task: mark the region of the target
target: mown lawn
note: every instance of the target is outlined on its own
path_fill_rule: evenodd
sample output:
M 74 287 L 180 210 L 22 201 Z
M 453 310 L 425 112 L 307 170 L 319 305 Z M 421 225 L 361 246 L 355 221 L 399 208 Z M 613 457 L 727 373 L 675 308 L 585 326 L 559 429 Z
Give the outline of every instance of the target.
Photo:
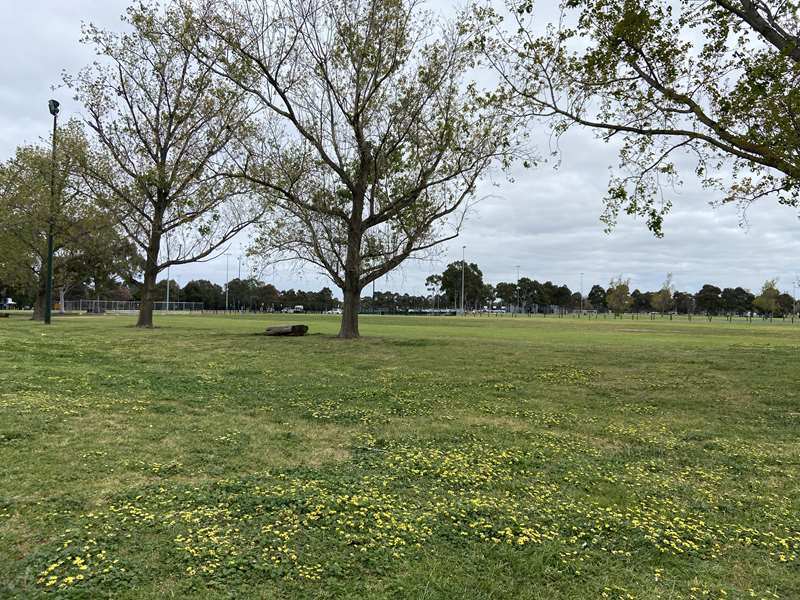
M 0 321 L 0 598 L 539 598 L 544 599 L 621 598 L 800 598 L 800 325 L 630 320 L 364 317 L 361 341 L 336 340 L 337 317 L 175 317 L 157 317 L 157 330 L 138 331 L 129 317 L 80 317 L 57 319 L 51 329 L 17 318 Z M 288 339 L 255 336 L 267 323 L 309 322 L 313 336 Z

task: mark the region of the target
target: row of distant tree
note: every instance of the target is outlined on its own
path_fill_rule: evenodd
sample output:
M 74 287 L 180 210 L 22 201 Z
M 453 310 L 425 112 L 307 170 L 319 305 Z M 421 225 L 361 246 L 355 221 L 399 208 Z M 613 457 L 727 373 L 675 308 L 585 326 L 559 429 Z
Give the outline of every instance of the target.
M 735 315 L 742 316 L 756 313 L 765 316 L 787 316 L 797 312 L 797 302 L 790 294 L 779 291 L 776 279 L 766 281 L 757 295 L 742 287 L 722 289 L 712 284 L 704 284 L 701 289 L 694 294 L 676 289 L 672 284 L 672 277 L 668 276 L 662 288 L 656 291 L 641 291 L 637 288 L 630 292 L 630 281 L 619 278 L 611 281 L 607 290 L 598 285 L 593 286 L 586 299 L 589 308 L 619 313 L 626 312 L 645 312 L 718 315 Z
M 426 280 L 426 287 L 434 298 L 436 305 L 461 308 L 462 274 L 463 270 L 464 307 L 469 310 L 493 307 L 498 304 L 508 308 L 514 307 L 530 313 L 536 306 L 541 310 L 548 310 L 543 307 L 556 306 L 567 308 L 580 305 L 580 294 L 574 293 L 565 285 L 558 285 L 548 281 L 543 283 L 522 276 L 517 283 L 501 282 L 494 285 L 484 282 L 483 274 L 477 264 L 468 262 L 462 270 L 462 262 L 458 261 L 448 265 L 443 273 L 429 276 Z
M 723 288 L 707 283 L 694 293 L 677 290 L 669 273 L 660 289 L 652 291 L 631 290 L 631 281 L 620 277 L 611 280 L 606 288 L 596 283 L 584 297 L 564 285 L 522 277 L 516 282 L 485 283 L 478 264 L 470 263 L 463 269 L 464 305 L 467 310 L 498 309 L 520 312 L 553 312 L 559 310 L 591 310 L 616 313 L 677 313 L 681 314 L 736 315 L 758 314 L 774 316 L 785 316 L 797 312 L 797 302 L 792 295 L 778 290 L 776 279 L 766 281 L 757 295 L 744 287 Z M 299 305 L 310 311 L 324 311 L 341 307 L 341 302 L 327 286 L 318 291 L 278 290 L 275 286 L 252 278 L 234 279 L 228 283 L 227 307 L 232 310 L 261 311 L 278 310 Z M 461 307 L 462 263 L 458 261 L 448 265 L 444 272 L 426 278 L 427 296 L 381 290 L 362 297 L 360 303 L 362 312 L 404 312 L 428 309 L 456 309 Z M 183 288 L 174 280 L 160 280 L 156 286 L 155 301 L 166 301 L 168 286 L 170 301 L 202 303 L 205 310 L 222 310 L 226 308 L 226 290 L 223 286 L 204 279 L 190 281 Z M 110 279 L 99 287 L 80 283 L 63 290 L 62 297 L 67 300 L 102 298 L 106 300 L 140 301 L 142 297 L 142 284 L 134 280 L 124 283 Z M 35 300 L 33 289 L 17 289 L 0 281 L 0 298 L 12 297 L 19 306 L 32 306 Z
M 325 287 L 316 292 L 290 289 L 286 290 L 279 290 L 271 284 L 265 283 L 253 278 L 235 279 L 229 282 L 227 293 L 227 305 L 229 309 L 253 312 L 280 310 L 301 305 L 308 311 L 321 312 L 339 307 L 341 303 L 334 297 L 331 288 Z M 223 287 L 207 280 L 194 280 L 189 282 L 180 290 L 178 299 L 172 295 L 178 287 L 176 283 L 172 282 L 171 302 L 173 299 L 185 302 L 202 302 L 205 310 L 221 310 L 226 308 L 226 292 Z M 165 291 L 167 281 L 160 281 L 157 286 L 158 295 Z
M 229 282 L 227 293 L 227 307 L 231 310 L 260 311 L 280 310 L 301 305 L 307 310 L 319 312 L 339 307 L 341 302 L 333 297 L 332 289 L 325 287 L 316 292 L 290 289 L 282 290 L 254 278 L 238 279 Z M 168 286 L 170 302 L 185 302 L 202 303 L 205 310 L 224 310 L 226 306 L 226 290 L 223 286 L 204 279 L 190 281 L 182 287 L 175 280 L 160 280 L 155 287 L 155 302 L 166 302 Z M 141 283 L 132 280 L 130 283 L 112 282 L 100 288 L 81 283 L 69 287 L 63 295 L 64 300 L 71 301 L 97 299 L 119 301 L 141 302 L 143 292 Z M 33 306 L 35 302 L 35 291 L 30 288 L 18 290 L 0 281 L 0 303 L 10 296 L 19 307 Z
M 608 311 L 616 313 L 635 312 L 725 314 L 742 315 L 752 313 L 780 316 L 796 313 L 796 302 L 793 296 L 778 289 L 776 280 L 767 280 L 757 295 L 742 287 L 722 289 L 712 284 L 706 284 L 696 293 L 677 290 L 673 284 L 672 275 L 668 274 L 661 288 L 654 291 L 631 290 L 631 280 L 620 277 L 611 280 L 607 286 L 593 285 L 585 297 L 578 291 L 572 291 L 568 286 L 522 277 L 516 282 L 500 282 L 494 285 L 484 282 L 482 272 L 476 263 L 464 264 L 459 261 L 449 264 L 442 274 L 428 276 L 426 286 L 429 292 L 428 306 L 461 308 L 462 270 L 463 272 L 464 308 L 471 310 L 501 307 L 522 312 L 551 312 L 555 309 Z

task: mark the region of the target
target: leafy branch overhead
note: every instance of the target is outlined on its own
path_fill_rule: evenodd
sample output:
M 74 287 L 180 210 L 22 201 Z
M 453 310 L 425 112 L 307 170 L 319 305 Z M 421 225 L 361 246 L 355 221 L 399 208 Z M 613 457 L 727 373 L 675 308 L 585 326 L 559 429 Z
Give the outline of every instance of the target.
M 502 79 L 498 94 L 508 102 L 509 111 L 525 116 L 549 119 L 556 138 L 576 125 L 593 128 L 605 142 L 620 139 L 620 168 L 610 183 L 604 220 L 612 227 L 621 211 L 645 217 L 650 228 L 659 235 L 671 202 L 662 190 L 680 183 L 678 167 L 690 160 L 705 186 L 725 189 L 724 202 L 738 202 L 743 206 L 766 196 L 797 208 L 800 171 L 800 15 L 797 2 L 730 0 L 669 2 L 660 0 L 569 0 L 562 5 L 559 20 L 538 34 L 533 19 L 539 9 L 528 0 L 509 0 L 506 18 L 489 6 L 477 7 L 476 42 Z

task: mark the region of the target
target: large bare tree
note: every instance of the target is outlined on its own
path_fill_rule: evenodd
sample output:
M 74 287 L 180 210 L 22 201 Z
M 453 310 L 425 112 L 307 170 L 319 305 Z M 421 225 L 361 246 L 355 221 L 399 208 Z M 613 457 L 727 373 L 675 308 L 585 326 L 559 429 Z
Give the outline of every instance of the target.
M 457 235 L 478 183 L 495 161 L 506 161 L 514 148 L 514 130 L 490 103 L 477 103 L 464 82 L 475 57 L 461 26 L 456 22 L 440 23 L 415 0 L 345 0 L 335 3 L 319 0 L 208 0 L 193 16 L 203 21 L 210 40 L 202 57 L 213 70 L 233 82 L 264 109 L 260 139 L 246 146 L 238 175 L 258 187 L 277 204 L 275 219 L 262 227 L 255 247 L 272 260 L 302 260 L 317 266 L 342 290 L 344 299 L 340 338 L 359 337 L 358 316 L 361 291 L 366 285 L 412 258 Z
M 242 182 L 221 175 L 228 167 L 231 142 L 243 135 L 249 114 L 241 91 L 216 75 L 213 61 L 199 62 L 191 50 L 198 42 L 193 28 L 174 2 L 163 8 L 156 2 L 139 1 L 129 8 L 124 19 L 130 30 L 125 33 L 106 32 L 91 25 L 85 28 L 84 41 L 94 46 L 100 58 L 93 65 L 66 79 L 86 108 L 86 122 L 94 134 L 94 154 L 86 166 L 87 180 L 98 196 L 109 198 L 119 217 L 119 224 L 144 256 L 144 277 L 138 327 L 153 327 L 154 294 L 157 275 L 168 267 L 207 259 L 263 214 L 263 203 L 251 201 Z M 167 253 L 165 239 L 172 240 Z
M 796 0 L 627 0 L 613 3 L 602 0 L 570 0 L 560 3 L 552 24 L 540 27 L 543 7 L 528 0 L 507 0 L 504 12 L 486 4 L 476 9 L 480 45 L 503 80 L 498 94 L 506 95 L 508 107 L 532 117 L 548 119 L 557 137 L 574 126 L 590 128 L 606 141 L 621 140 L 619 172 L 610 182 L 605 219 L 611 226 L 620 210 L 645 217 L 651 229 L 660 235 L 663 218 L 671 204 L 663 189 L 679 182 L 679 164 L 692 161 L 697 175 L 705 185 L 724 190 L 723 202 L 739 202 L 744 208 L 757 199 L 769 197 L 797 208 L 800 204 L 800 5 Z

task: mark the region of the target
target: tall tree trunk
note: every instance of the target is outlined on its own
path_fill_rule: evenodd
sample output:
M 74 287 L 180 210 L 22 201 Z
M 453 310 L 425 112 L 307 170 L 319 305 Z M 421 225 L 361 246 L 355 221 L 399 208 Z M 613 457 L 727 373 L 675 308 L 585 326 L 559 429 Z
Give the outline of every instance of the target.
M 338 337 L 351 339 L 360 337 L 359 331 L 358 318 L 360 307 L 360 289 L 344 289 L 343 292 L 344 299 L 342 316 L 340 329 Z
M 46 301 L 46 283 L 45 276 L 40 275 L 37 287 L 33 309 L 33 313 L 32 320 L 37 321 L 44 321 L 44 313 Z
M 137 323 L 137 327 L 146 328 L 153 328 L 153 315 L 155 296 L 156 277 L 158 272 L 156 268 L 145 269 L 142 291 L 142 298 Z
M 59 289 L 59 314 L 64 316 L 65 312 L 65 287 L 61 286 Z
M 347 254 L 345 264 L 345 285 L 343 289 L 344 303 L 340 330 L 337 337 L 351 339 L 359 337 L 358 316 L 360 307 L 361 283 L 360 279 L 361 271 L 361 238 L 360 227 L 351 227 L 348 242 Z
M 37 289 L 33 310 L 32 320 L 37 321 L 44 321 L 44 312 L 46 300 L 46 293 L 44 289 L 38 288 Z
M 137 323 L 137 327 L 144 328 L 153 328 L 153 315 L 155 296 L 156 279 L 159 271 L 158 258 L 160 250 L 161 230 L 163 215 L 157 213 L 154 217 L 152 231 L 148 245 L 144 271 L 144 277 L 142 291 L 142 298 Z

